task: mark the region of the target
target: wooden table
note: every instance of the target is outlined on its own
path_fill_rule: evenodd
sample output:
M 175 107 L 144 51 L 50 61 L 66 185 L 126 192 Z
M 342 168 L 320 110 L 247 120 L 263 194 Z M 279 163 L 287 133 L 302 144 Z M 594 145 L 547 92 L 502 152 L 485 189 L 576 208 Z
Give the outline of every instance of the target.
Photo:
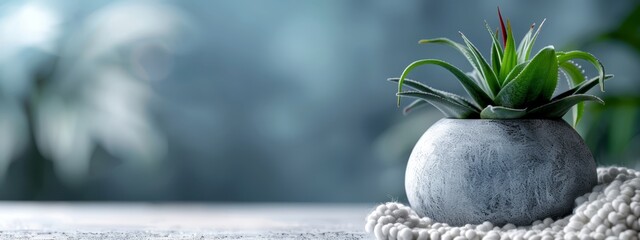
M 0 206 L 0 239 L 173 239 L 348 239 L 368 239 L 372 237 L 364 233 L 364 219 L 376 204 L 192 204 L 111 203 L 44 203 L 2 202 Z

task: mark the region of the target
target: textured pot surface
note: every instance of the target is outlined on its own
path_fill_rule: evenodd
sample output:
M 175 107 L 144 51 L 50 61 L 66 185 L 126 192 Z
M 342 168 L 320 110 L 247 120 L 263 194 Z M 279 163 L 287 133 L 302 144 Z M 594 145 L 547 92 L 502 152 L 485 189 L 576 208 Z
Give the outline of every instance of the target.
M 499 225 L 510 223 L 521 225 L 529 224 L 538 219 L 563 216 L 572 212 L 575 198 L 591 190 L 597 181 L 596 164 L 589 150 L 582 139 L 572 127 L 563 120 L 533 119 L 505 120 L 455 119 L 442 119 L 426 131 L 414 148 L 408 163 L 405 180 L 406 193 L 413 209 L 420 214 L 451 225 L 477 224 L 486 221 Z

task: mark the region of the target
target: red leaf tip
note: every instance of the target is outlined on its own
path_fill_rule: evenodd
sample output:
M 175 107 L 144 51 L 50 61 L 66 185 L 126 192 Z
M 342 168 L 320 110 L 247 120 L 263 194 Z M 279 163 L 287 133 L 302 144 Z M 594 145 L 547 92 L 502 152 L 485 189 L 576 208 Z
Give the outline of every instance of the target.
M 506 46 L 507 34 L 505 26 L 501 12 L 499 7 L 498 5 L 497 11 L 498 9 L 498 14 L 500 22 L 502 33 L 503 44 Z

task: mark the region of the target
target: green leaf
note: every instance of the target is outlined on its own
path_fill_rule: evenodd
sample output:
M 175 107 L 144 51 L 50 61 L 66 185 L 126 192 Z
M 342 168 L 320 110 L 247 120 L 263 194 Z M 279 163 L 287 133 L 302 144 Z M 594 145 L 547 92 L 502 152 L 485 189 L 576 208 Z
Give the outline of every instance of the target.
M 414 62 L 408 65 L 403 72 L 398 83 L 398 93 L 402 91 L 402 87 L 404 83 L 404 79 L 407 77 L 408 73 L 412 71 L 416 67 L 423 65 L 436 65 L 445 68 L 455 76 L 467 92 L 481 108 L 493 103 L 492 99 L 468 76 L 463 72 L 459 69 L 448 63 L 441 60 L 435 59 L 423 59 Z M 401 100 L 398 97 L 398 106 Z
M 425 39 L 419 40 L 418 44 L 426 44 L 430 43 L 441 44 L 449 46 L 455 49 L 462 54 L 463 54 L 468 61 L 472 66 L 473 68 L 478 69 L 479 69 L 479 67 L 473 57 L 473 56 L 468 48 L 463 44 L 454 41 L 447 38 L 435 38 L 433 39 Z
M 447 38 L 435 38 L 433 39 L 425 39 L 419 40 L 419 44 L 426 44 L 430 43 L 441 44 L 449 46 L 453 48 L 462 54 L 468 61 L 475 71 L 481 72 L 480 67 L 478 63 L 469 49 L 464 45 L 454 41 Z M 486 90 L 489 90 L 489 87 L 483 79 L 476 82 Z
M 505 85 L 507 84 L 517 77 L 522 71 L 529 63 L 530 62 L 525 62 L 517 65 L 516 65 L 506 78 L 504 81 L 503 85 Z
M 417 99 L 415 100 L 404 108 L 403 110 L 403 114 L 405 114 L 405 115 L 414 110 L 417 109 L 421 108 L 428 105 L 430 103 L 422 99 Z
M 512 32 L 510 23 L 507 19 L 507 37 L 500 71 L 499 76 L 500 81 L 501 79 L 501 84 L 506 78 L 508 74 L 517 64 L 517 55 L 516 50 L 515 43 Z
M 600 77 L 594 77 L 576 86 L 557 95 L 550 100 L 555 100 L 569 96 L 575 94 L 583 94 L 598 84 Z M 611 79 L 615 76 L 611 74 L 607 74 L 606 76 L 605 74 L 605 80 Z
M 580 102 L 570 109 L 572 109 L 572 121 L 573 119 L 572 126 L 575 128 L 581 119 L 584 111 L 584 102 Z
M 491 96 L 495 96 L 500 90 L 500 85 L 497 78 L 496 74 L 479 51 L 467 37 L 464 34 L 460 32 L 461 36 L 466 44 L 472 55 L 483 77 L 484 77 L 485 83 L 489 88 L 491 92 Z
M 488 23 L 485 20 L 485 27 L 492 39 L 492 46 L 495 46 L 498 50 L 499 56 L 502 56 L 503 52 L 500 42 L 498 38 L 494 33 Z
M 441 111 L 446 117 L 451 118 L 460 118 L 464 119 L 469 118 L 476 118 L 479 113 L 475 110 L 466 106 L 461 105 L 450 99 L 440 97 L 434 94 L 424 92 L 416 91 L 408 91 L 406 92 L 401 92 L 397 94 L 400 97 L 412 97 L 422 99 L 428 102 Z
M 499 73 L 500 72 L 501 64 L 501 57 L 500 50 L 494 45 L 492 45 L 491 50 L 491 60 L 493 69 L 495 73 Z
M 501 61 L 503 53 L 503 50 L 497 37 L 493 32 L 490 27 L 488 23 L 485 20 L 485 27 L 489 33 L 492 39 L 491 56 L 491 60 L 493 69 L 496 74 L 499 74 L 501 65 Z
M 599 76 L 582 82 L 570 89 L 553 97 L 551 101 L 555 101 L 555 100 L 564 98 L 568 96 L 580 94 L 584 94 L 599 83 L 600 78 Z M 573 116 L 573 125 L 575 128 L 580 121 L 584 111 L 584 103 L 580 102 L 575 106 L 577 107 L 572 109 Z M 607 80 L 615 76 L 611 74 L 607 74 L 604 79 Z
M 565 74 L 568 85 L 571 88 L 578 85 L 586 80 L 586 78 L 581 69 L 572 62 L 570 61 L 560 62 L 559 67 Z
M 509 108 L 498 106 L 493 106 L 489 105 L 480 113 L 480 117 L 483 119 L 515 119 L 520 118 L 526 114 L 526 109 L 517 109 Z
M 480 111 L 481 109 L 477 106 L 470 102 L 465 98 L 455 94 L 435 89 L 417 81 L 409 79 L 405 79 L 404 84 L 416 90 L 433 94 L 437 95 L 444 98 L 448 98 L 460 104 L 474 109 Z M 399 78 L 389 78 L 388 81 L 395 82 L 397 83 L 399 80 Z
M 526 46 L 526 50 L 524 59 L 526 60 L 524 61 L 528 60 L 533 46 L 537 37 L 538 36 L 540 31 L 546 20 L 547 19 L 543 19 L 533 36 L 528 43 L 528 46 Z
M 604 104 L 604 101 L 597 97 L 592 95 L 578 94 L 580 95 L 573 95 L 558 99 L 546 104 L 539 107 L 533 109 L 527 113 L 526 117 L 531 118 L 560 118 L 566 114 L 572 107 L 578 103 L 586 101 L 595 101 Z
M 584 82 L 578 86 L 577 85 L 578 89 L 575 92 L 575 94 L 581 94 L 585 93 L 600 83 L 600 76 L 596 77 Z M 607 80 L 612 78 L 615 76 L 612 74 L 606 74 L 604 78 L 604 80 Z
M 477 69 L 473 69 L 472 71 L 466 73 L 466 75 L 470 77 L 473 81 L 484 88 L 482 89 L 486 92 L 489 92 L 487 85 L 486 87 L 485 85 L 483 77 L 482 78 L 481 73 L 478 72 Z
M 566 61 L 561 63 L 560 64 L 560 68 L 565 74 L 567 80 L 568 86 L 572 88 L 584 82 L 585 78 L 583 74 L 581 69 L 572 62 L 570 61 Z M 572 120 L 573 118 L 572 125 L 575 127 L 581 119 L 583 114 L 584 108 L 584 104 L 585 103 L 581 102 L 572 108 Z
M 585 60 L 589 62 L 598 70 L 599 74 L 599 80 L 601 91 L 604 91 L 604 81 L 605 71 L 604 67 L 600 61 L 596 57 L 589 53 L 581 51 L 572 51 L 568 52 L 558 52 L 557 58 L 559 63 L 561 64 L 567 61 L 575 59 L 580 59 Z
M 532 36 L 532 32 L 535 27 L 535 24 L 533 24 L 525 36 L 518 47 L 517 53 L 518 57 L 518 63 L 520 63 L 524 62 L 528 60 L 533 46 L 542 27 L 546 19 L 544 19 L 534 34 Z
M 530 43 L 533 32 L 533 31 L 535 24 L 532 24 L 529 30 L 525 35 L 518 46 L 517 51 L 518 61 L 516 62 L 520 63 L 524 63 L 528 59 L 525 52 L 528 47 Z
M 554 49 L 551 45 L 542 49 L 524 68 L 521 73 L 516 76 L 512 81 L 505 85 L 494 100 L 501 106 L 512 108 L 521 108 L 548 101 L 552 96 L 557 84 L 558 70 L 558 64 Z

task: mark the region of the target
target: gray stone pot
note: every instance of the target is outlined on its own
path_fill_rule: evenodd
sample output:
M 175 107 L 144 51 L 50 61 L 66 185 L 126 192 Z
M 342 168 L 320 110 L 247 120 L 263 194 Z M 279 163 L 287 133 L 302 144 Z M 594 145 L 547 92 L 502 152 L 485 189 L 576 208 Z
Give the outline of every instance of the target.
M 564 216 L 572 211 L 575 198 L 591 190 L 597 184 L 596 164 L 589 150 L 577 132 L 563 120 L 531 119 L 505 120 L 459 119 L 442 119 L 427 130 L 417 143 L 412 152 L 407 166 L 405 182 L 406 192 L 411 206 L 418 214 L 456 226 L 467 224 L 476 224 L 489 221 L 497 225 L 512 223 L 518 225 L 527 225 L 538 219 Z

